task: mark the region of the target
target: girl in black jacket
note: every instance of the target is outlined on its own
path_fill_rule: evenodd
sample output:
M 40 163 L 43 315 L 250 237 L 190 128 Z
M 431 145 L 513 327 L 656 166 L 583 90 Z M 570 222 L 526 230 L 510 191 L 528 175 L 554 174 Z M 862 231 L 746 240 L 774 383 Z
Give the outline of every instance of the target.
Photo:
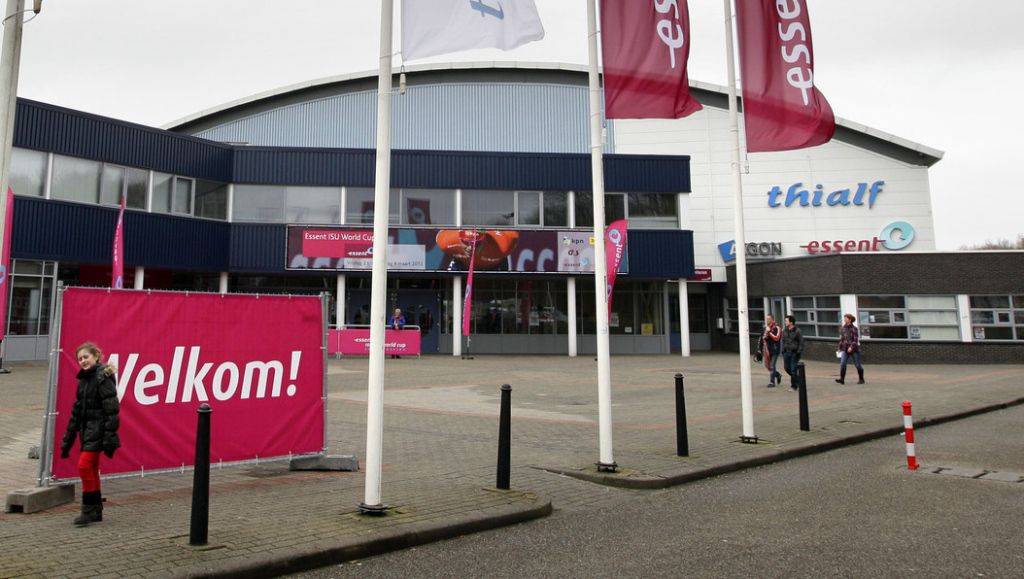
M 102 363 L 102 351 L 94 344 L 87 342 L 76 348 L 76 358 L 81 368 L 77 375 L 78 381 L 76 400 L 73 405 L 69 422 L 61 446 L 61 458 L 67 458 L 76 438 L 81 440 L 80 454 L 78 464 L 82 485 L 82 502 L 81 515 L 74 520 L 74 524 L 81 525 L 102 521 L 103 508 L 99 474 L 99 455 L 101 451 L 112 459 L 120 443 L 117 431 L 119 424 L 119 406 L 114 367 Z

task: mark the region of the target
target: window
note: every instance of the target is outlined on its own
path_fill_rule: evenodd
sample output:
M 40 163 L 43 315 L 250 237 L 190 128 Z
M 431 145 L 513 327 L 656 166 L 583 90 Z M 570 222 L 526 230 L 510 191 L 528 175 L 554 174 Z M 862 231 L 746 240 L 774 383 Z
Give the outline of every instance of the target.
M 99 201 L 100 181 L 102 164 L 98 162 L 60 155 L 53 155 L 53 171 L 51 187 L 51 198 L 95 204 Z
M 549 191 L 542 192 L 543 215 L 542 224 L 546 227 L 568 227 L 567 216 L 567 193 L 563 192 Z
M 45 335 L 49 333 L 51 300 L 55 267 L 53 262 L 41 262 L 14 259 L 12 267 L 9 316 L 7 333 L 11 335 Z
M 234 221 L 245 222 L 265 222 L 280 223 L 284 222 L 285 212 L 285 186 L 241 185 L 236 185 L 234 189 L 233 217 Z M 156 195 L 156 188 L 154 184 L 154 204 Z
M 285 220 L 289 223 L 310 223 L 333 224 L 338 223 L 341 192 L 340 188 L 332 187 L 302 187 L 294 186 L 286 188 L 285 197 Z
M 193 191 L 195 180 L 176 176 L 174 179 L 173 198 L 171 207 L 173 213 L 186 214 L 192 214 L 192 209 Z
M 506 191 L 464 190 L 462 194 L 462 226 L 515 226 L 515 196 L 512 192 Z
M 1024 295 L 1000 295 L 996 296 L 969 296 L 973 340 L 1024 340 Z
M 471 323 L 475 334 L 524 334 L 528 335 L 547 334 L 566 334 L 568 320 L 566 315 L 567 301 L 564 281 L 540 281 L 524 280 L 511 283 L 504 280 L 478 279 L 475 283 Z
M 195 216 L 212 219 L 227 220 L 227 199 L 228 185 L 224 183 L 200 180 L 197 180 L 195 190 Z
M 748 330 L 751 335 L 759 335 L 764 324 L 765 316 L 764 302 L 763 298 L 758 297 L 756 298 L 748 298 L 748 315 L 749 325 Z M 734 334 L 738 333 L 738 329 L 739 321 L 735 298 L 726 298 L 725 308 L 726 314 L 726 332 Z
M 609 318 L 609 333 L 613 335 L 664 335 L 664 288 L 662 282 L 620 280 L 616 284 L 611 297 L 611 314 Z M 578 331 L 582 334 L 596 334 L 596 299 L 592 276 L 577 279 L 577 295 Z
M 169 213 L 171 209 L 172 199 L 173 175 L 153 171 L 153 179 L 152 192 L 152 211 L 159 213 Z
M 792 298 L 792 314 L 803 335 L 809 337 L 822 337 L 837 338 L 839 334 L 839 329 L 842 324 L 842 313 L 840 307 L 840 301 L 838 296 L 803 296 Z
M 656 228 L 677 229 L 679 223 L 677 215 L 677 198 L 676 194 L 630 193 L 628 197 L 628 216 L 630 228 Z
M 858 316 L 862 335 L 866 338 L 877 339 L 946 340 L 955 341 L 960 340 L 958 313 L 955 296 L 907 295 L 909 296 L 858 296 Z
M 538 226 L 542 225 L 541 200 L 542 193 L 537 191 L 518 191 L 516 194 L 516 225 Z
M 349 187 L 346 192 L 345 223 L 353 225 L 364 224 L 373 224 L 374 216 L 375 191 L 373 188 Z M 399 190 L 391 189 L 389 199 L 389 223 L 396 224 L 400 222 L 401 205 L 399 199 Z
M 401 223 L 411 225 L 455 225 L 455 190 L 413 189 L 401 189 L 400 193 L 401 201 Z M 392 213 L 396 212 L 393 208 Z
M 42 197 L 45 193 L 45 187 L 48 165 L 48 154 L 44 152 L 18 148 L 13 148 L 12 152 L 10 172 L 10 186 L 15 193 L 21 195 Z
M 119 206 L 123 196 L 125 199 L 126 207 L 131 208 L 145 210 L 146 191 L 148 184 L 148 171 L 140 169 L 123 167 L 109 164 L 103 164 L 100 179 L 100 203 L 104 205 Z
M 676 194 L 635 193 L 605 193 L 605 219 L 606 225 L 618 219 L 629 219 L 629 228 L 669 228 L 674 229 L 678 227 L 678 216 Z M 576 192 L 575 207 L 576 227 L 593 227 L 593 199 L 592 192 Z

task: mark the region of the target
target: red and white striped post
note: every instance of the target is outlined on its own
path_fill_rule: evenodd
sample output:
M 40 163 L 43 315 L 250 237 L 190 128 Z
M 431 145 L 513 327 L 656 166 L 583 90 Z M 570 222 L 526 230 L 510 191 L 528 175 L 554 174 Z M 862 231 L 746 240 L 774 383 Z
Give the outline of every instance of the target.
M 919 468 L 916 459 L 913 424 L 911 409 L 911 403 L 908 399 L 903 402 L 903 409 L 905 433 L 905 438 L 908 470 L 915 470 Z

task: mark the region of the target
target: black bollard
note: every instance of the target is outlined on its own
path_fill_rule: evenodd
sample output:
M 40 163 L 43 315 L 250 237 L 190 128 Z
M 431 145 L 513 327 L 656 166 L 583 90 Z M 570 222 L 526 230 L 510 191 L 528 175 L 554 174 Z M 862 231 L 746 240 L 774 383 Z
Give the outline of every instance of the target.
M 675 377 L 676 403 L 676 427 L 677 449 L 677 456 L 689 456 L 684 390 L 683 374 L 676 372 Z
M 209 497 L 210 451 L 210 426 L 212 410 L 208 404 L 204 403 L 197 409 L 198 417 L 191 515 L 189 541 L 189 545 L 206 545 L 208 540 Z
M 809 420 L 806 375 L 805 366 L 803 362 L 798 362 L 796 367 L 798 388 L 800 429 L 802 431 L 810 431 Z
M 505 384 L 500 387 L 501 394 L 498 447 L 497 474 L 496 488 L 506 490 L 510 489 L 510 445 L 511 423 L 511 385 Z

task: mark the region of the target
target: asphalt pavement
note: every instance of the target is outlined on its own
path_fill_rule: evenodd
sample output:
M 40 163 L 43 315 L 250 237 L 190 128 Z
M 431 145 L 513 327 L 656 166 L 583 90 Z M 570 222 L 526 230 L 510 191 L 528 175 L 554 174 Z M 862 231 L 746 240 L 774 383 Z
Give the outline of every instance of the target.
M 807 362 L 811 431 L 799 431 L 797 395 L 786 387 L 764 388 L 766 373 L 754 369 L 754 444 L 743 443 L 738 360 L 735 354 L 701 353 L 691 356 L 616 356 L 612 358 L 613 452 L 617 473 L 598 473 L 597 372 L 593 357 L 479 356 L 472 360 L 441 356 L 386 360 L 382 500 L 391 507 L 383 517 L 360 515 L 357 507 L 364 497 L 364 473 L 288 471 L 283 461 L 215 468 L 211 474 L 209 545 L 188 546 L 191 471 L 104 480 L 105 521 L 79 529 L 70 524 L 79 506 L 72 503 L 34 514 L 0 513 L 0 577 L 269 576 L 358 558 L 544 516 L 551 511 L 553 495 L 580 509 L 604 504 L 591 493 L 559 493 L 564 484 L 601 484 L 634 489 L 659 488 L 868 440 L 902 430 L 902 400 L 912 400 L 917 428 L 1024 402 L 1024 365 L 979 366 L 906 365 L 866 366 L 867 385 L 835 384 L 836 364 Z M 27 452 L 39 441 L 45 400 L 46 364 L 21 362 L 0 378 L 0 492 L 35 486 L 39 464 Z M 365 457 L 367 360 L 352 358 L 329 361 L 328 452 Z M 512 384 L 512 490 L 494 489 L 500 384 Z M 690 457 L 676 457 L 675 391 L 673 375 L 684 374 Z M 933 464 L 921 442 L 918 461 L 925 467 Z

